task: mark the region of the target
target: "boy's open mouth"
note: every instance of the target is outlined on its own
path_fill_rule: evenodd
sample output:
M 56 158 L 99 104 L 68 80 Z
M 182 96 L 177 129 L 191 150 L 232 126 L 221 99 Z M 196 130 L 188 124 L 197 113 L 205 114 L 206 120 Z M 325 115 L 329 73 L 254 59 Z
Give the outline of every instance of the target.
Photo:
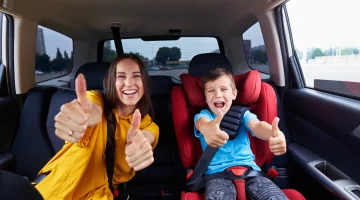
M 216 108 L 220 108 L 224 107 L 225 103 L 223 102 L 217 101 L 219 102 L 215 102 L 214 105 Z
M 128 95 L 132 95 L 136 93 L 138 91 L 136 90 L 125 90 L 124 89 L 123 94 Z

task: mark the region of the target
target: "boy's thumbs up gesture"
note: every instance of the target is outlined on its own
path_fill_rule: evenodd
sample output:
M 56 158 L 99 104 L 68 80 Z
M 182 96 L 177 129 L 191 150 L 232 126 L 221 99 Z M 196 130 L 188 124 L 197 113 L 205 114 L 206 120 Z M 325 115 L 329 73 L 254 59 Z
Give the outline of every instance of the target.
M 139 110 L 137 109 L 134 113 L 130 129 L 128 130 L 126 139 L 127 143 L 125 149 L 126 160 L 129 166 L 134 168 L 135 172 L 145 168 L 154 162 L 152 147 L 147 139 L 139 128 L 139 127 L 141 120 L 141 114 Z
M 225 132 L 220 130 L 220 123 L 224 115 L 221 109 L 217 108 L 217 114 L 216 118 L 211 121 L 207 122 L 202 122 L 201 118 L 198 120 L 200 124 L 198 126 L 199 130 L 203 135 L 207 144 L 210 146 L 214 147 L 218 147 L 223 145 L 226 144 L 226 143 L 229 138 L 228 134 Z
M 272 123 L 272 127 L 271 136 L 269 140 L 269 146 L 270 150 L 273 154 L 277 156 L 286 153 L 286 142 L 285 137 L 282 131 L 281 132 L 278 126 L 279 121 L 279 117 L 275 117 Z

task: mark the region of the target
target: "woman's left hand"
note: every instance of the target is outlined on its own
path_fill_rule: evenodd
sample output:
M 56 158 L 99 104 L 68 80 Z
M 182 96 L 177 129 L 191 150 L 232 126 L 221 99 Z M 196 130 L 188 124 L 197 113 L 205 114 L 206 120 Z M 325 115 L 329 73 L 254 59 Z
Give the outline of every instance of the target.
M 150 143 L 143 133 L 139 128 L 140 123 L 141 119 L 141 114 L 138 109 L 134 112 L 132 121 L 131 126 L 127 133 L 127 143 L 125 149 L 126 160 L 129 166 L 133 168 L 136 172 L 147 167 L 154 162 L 152 147 Z

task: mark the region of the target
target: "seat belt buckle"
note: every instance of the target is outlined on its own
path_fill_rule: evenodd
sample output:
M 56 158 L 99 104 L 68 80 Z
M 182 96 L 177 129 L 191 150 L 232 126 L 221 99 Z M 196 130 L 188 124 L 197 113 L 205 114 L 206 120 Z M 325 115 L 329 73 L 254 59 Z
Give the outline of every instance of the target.
M 229 171 L 229 170 L 236 176 L 242 176 L 247 169 L 246 167 L 238 166 L 233 166 L 235 167 L 231 167 L 226 170 Z
M 194 172 L 192 169 L 188 169 L 187 171 L 186 180 L 189 180 L 192 176 Z
M 278 172 L 276 168 L 276 167 L 273 166 L 271 167 L 267 170 L 268 175 L 273 178 L 273 179 L 277 177 L 279 173 Z
M 114 193 L 113 191 L 114 197 L 118 197 L 119 195 L 119 190 L 118 189 L 114 189 Z

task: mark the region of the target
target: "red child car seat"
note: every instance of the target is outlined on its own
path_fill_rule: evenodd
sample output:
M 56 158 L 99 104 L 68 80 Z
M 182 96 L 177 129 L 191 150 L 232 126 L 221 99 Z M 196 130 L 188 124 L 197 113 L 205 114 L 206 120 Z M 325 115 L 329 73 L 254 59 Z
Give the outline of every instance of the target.
M 181 158 L 183 164 L 186 169 L 194 169 L 202 153 L 199 139 L 194 136 L 194 115 L 198 113 L 202 109 L 206 107 L 205 98 L 200 77 L 212 68 L 222 67 L 232 71 L 231 65 L 227 58 L 221 54 L 210 53 L 208 54 L 201 54 L 194 57 L 190 63 L 189 68 L 189 74 L 182 74 L 180 77 L 182 81 L 182 85 L 174 88 L 171 93 L 172 113 L 176 137 Z M 249 107 L 251 112 L 257 115 L 258 119 L 270 123 L 277 115 L 277 104 L 275 92 L 270 85 L 261 81 L 260 72 L 253 70 L 246 73 L 234 76 L 235 82 L 238 92 L 237 98 L 232 105 L 240 105 Z M 252 151 L 255 156 L 255 161 L 258 166 L 271 162 L 273 155 L 269 150 L 268 141 L 264 141 L 256 138 L 249 135 Z M 196 192 L 182 192 L 181 200 L 190 200 L 203 199 L 203 195 Z M 282 190 L 289 199 L 306 199 L 298 192 L 291 189 Z M 245 197 L 245 194 L 238 194 L 238 197 L 241 196 Z

